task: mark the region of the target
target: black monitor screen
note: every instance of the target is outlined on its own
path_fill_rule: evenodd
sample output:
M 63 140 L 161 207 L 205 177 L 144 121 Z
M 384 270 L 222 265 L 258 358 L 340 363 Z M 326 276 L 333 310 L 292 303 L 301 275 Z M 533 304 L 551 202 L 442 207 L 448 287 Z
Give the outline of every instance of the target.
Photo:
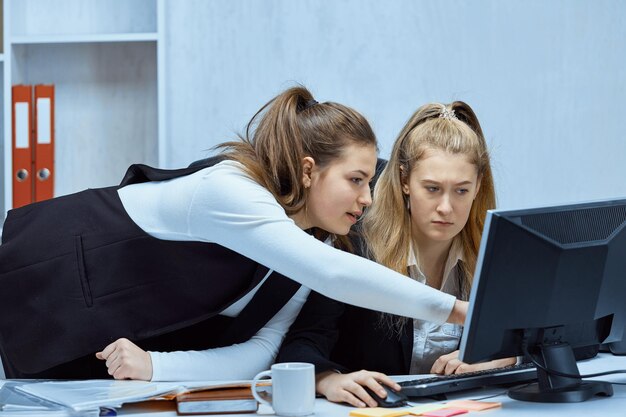
M 578 372 L 571 349 L 623 340 L 626 321 L 626 199 L 511 211 L 495 210 L 488 212 L 470 298 L 470 306 L 461 343 L 461 360 L 469 363 L 528 354 L 550 369 L 570 374 Z M 565 394 L 556 400 L 544 392 L 552 390 L 572 390 L 570 386 L 583 384 L 580 379 L 564 378 L 538 370 L 539 380 L 538 395 L 519 399 L 535 401 L 580 401 L 586 399 L 584 394 Z

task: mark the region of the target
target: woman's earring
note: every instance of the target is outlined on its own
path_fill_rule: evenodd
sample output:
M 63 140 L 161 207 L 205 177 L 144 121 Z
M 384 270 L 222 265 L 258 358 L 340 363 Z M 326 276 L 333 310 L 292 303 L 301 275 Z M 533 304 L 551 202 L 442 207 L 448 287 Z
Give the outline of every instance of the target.
M 407 210 L 410 212 L 410 200 L 409 196 L 407 196 L 406 205 Z

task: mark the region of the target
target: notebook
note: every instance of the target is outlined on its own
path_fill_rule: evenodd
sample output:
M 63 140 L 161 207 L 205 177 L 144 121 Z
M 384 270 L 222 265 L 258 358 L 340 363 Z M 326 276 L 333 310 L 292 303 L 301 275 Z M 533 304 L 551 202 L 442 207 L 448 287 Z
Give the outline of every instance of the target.
M 178 413 L 183 415 L 192 414 L 255 413 L 258 408 L 258 404 L 252 395 L 250 387 L 233 387 L 198 391 L 181 394 L 176 396 L 177 409 Z

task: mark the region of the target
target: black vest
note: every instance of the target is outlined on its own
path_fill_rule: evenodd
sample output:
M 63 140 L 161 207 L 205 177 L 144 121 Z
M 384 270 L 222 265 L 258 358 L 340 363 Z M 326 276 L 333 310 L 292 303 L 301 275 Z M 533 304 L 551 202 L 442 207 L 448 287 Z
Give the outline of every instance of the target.
M 268 268 L 218 244 L 159 240 L 143 232 L 127 215 L 118 196 L 117 188 L 134 183 L 165 180 L 190 174 L 218 162 L 211 158 L 190 168 L 175 170 L 161 170 L 142 165 L 131 166 L 119 187 L 92 189 L 11 210 L 4 225 L 0 255 L 0 349 L 7 377 L 84 378 L 106 377 L 106 366 L 95 359 L 94 353 L 120 337 L 126 337 L 147 350 L 197 350 L 230 345 L 248 340 L 284 305 L 299 288 L 299 284 L 277 273 L 272 274 L 237 318 L 220 317 L 218 313 L 239 299 L 257 285 L 268 272 Z

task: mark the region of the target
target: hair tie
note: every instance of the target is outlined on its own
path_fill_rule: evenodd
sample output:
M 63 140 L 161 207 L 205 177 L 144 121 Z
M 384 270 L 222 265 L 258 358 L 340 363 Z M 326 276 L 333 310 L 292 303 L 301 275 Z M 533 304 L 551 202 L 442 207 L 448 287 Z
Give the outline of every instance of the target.
M 452 109 L 448 109 L 448 108 L 444 106 L 439 116 L 439 118 L 443 118 L 449 120 L 458 120 L 458 118 L 457 118 L 454 110 Z
M 314 99 L 310 99 L 306 101 L 305 101 L 301 98 L 299 98 L 298 103 L 296 108 L 296 112 L 299 113 L 304 111 L 319 103 Z

